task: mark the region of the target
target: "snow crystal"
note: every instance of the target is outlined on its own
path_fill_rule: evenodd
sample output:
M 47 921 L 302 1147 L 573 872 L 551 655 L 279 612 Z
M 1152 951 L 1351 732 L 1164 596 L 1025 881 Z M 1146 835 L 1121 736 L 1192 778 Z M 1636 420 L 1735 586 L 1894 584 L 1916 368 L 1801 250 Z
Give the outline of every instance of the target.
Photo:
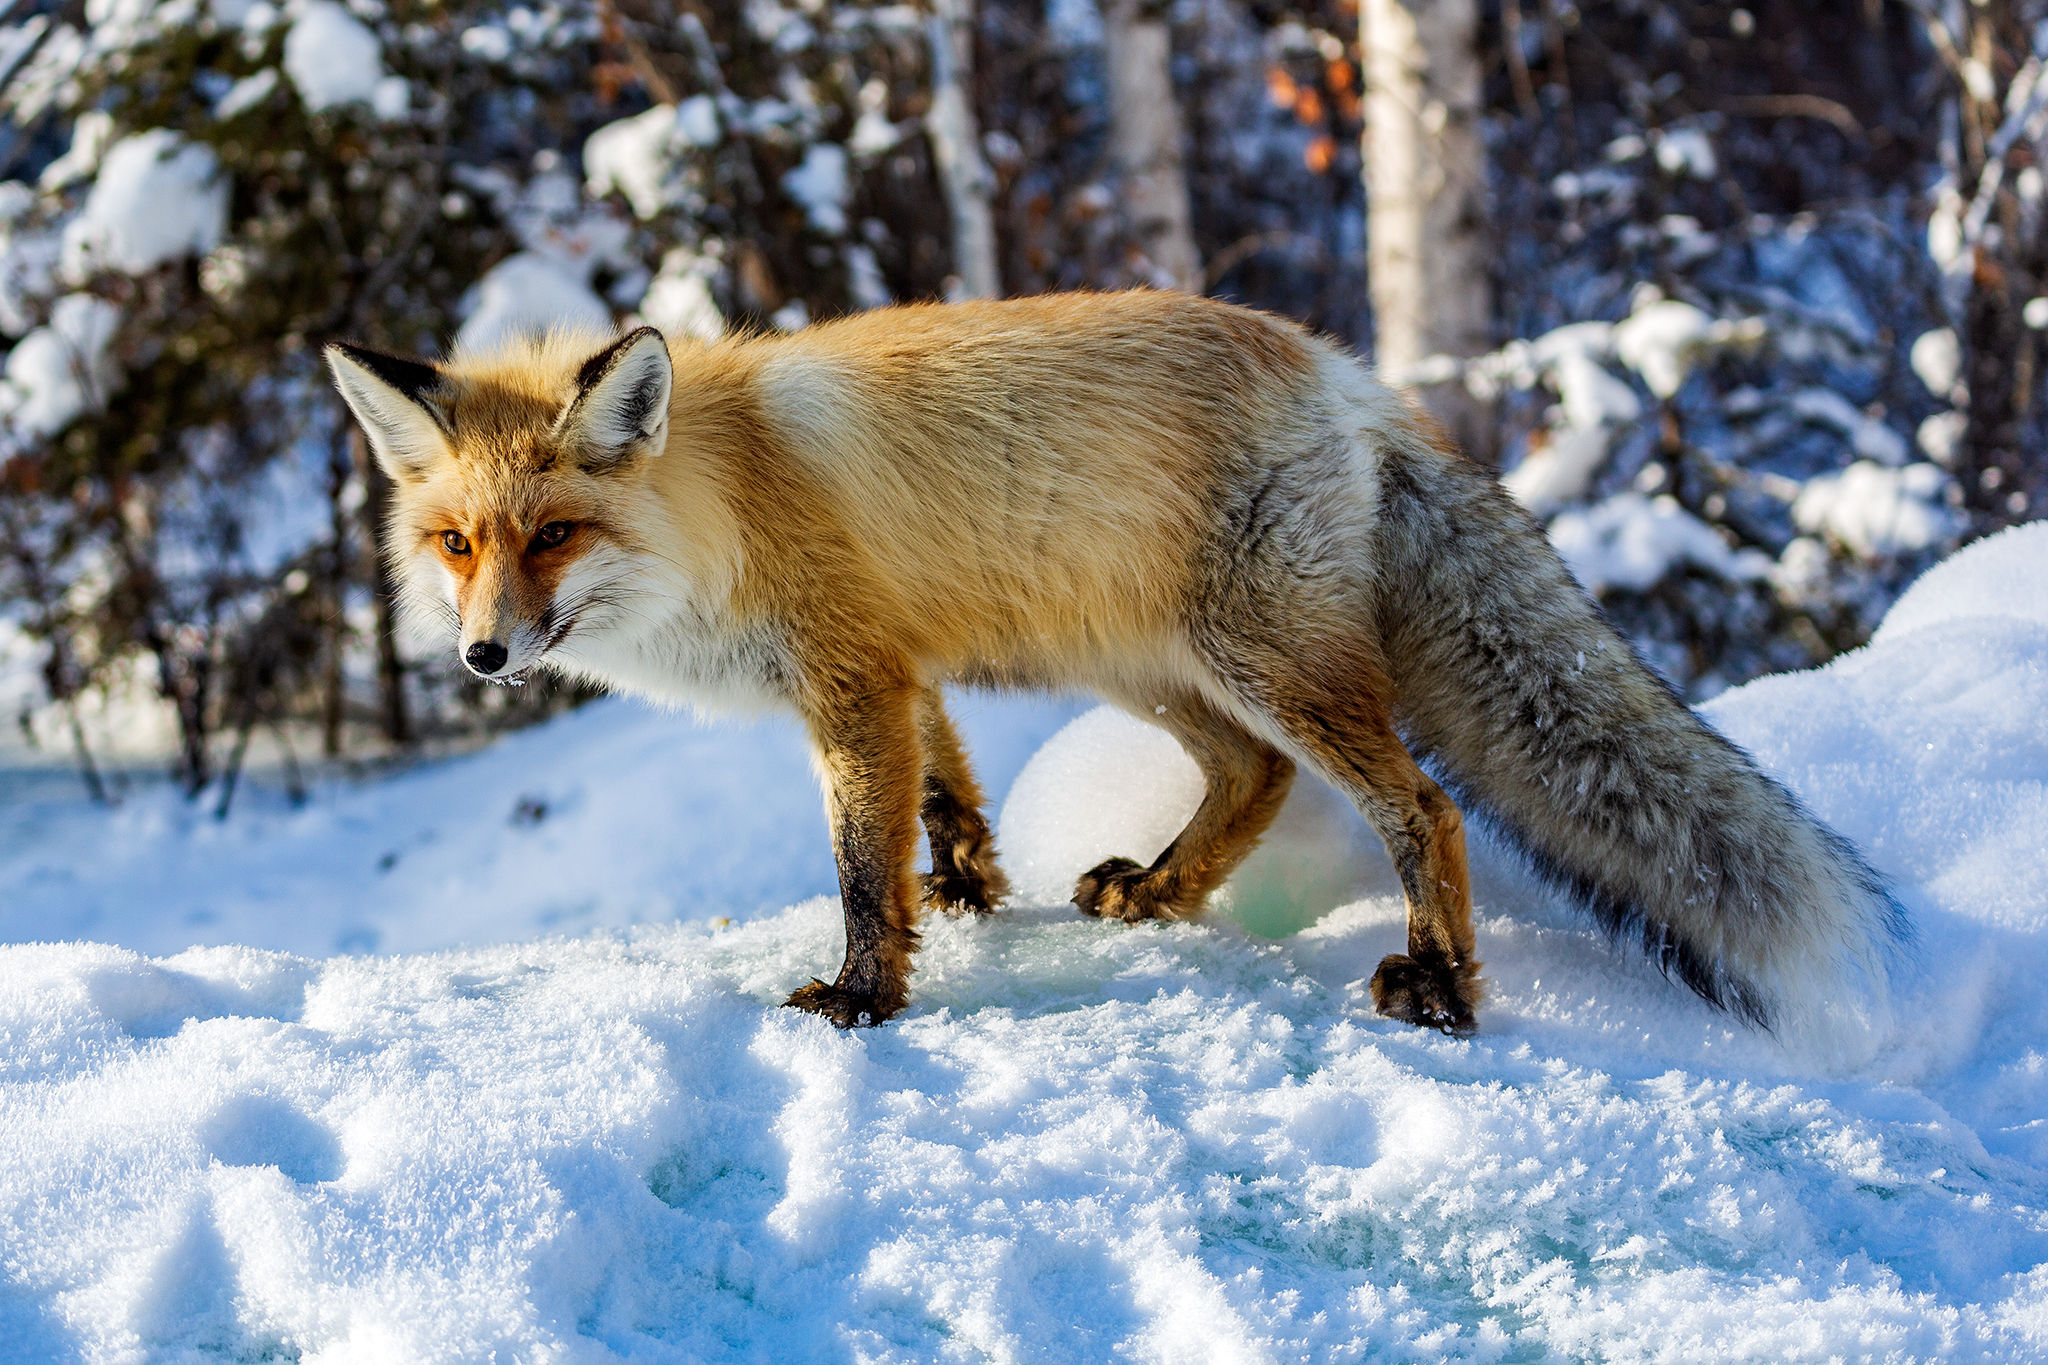
M 1637 591 L 1648 589 L 1679 565 L 1692 564 L 1734 581 L 1767 576 L 1771 560 L 1756 550 L 1732 551 L 1721 535 L 1666 494 L 1652 498 L 1626 490 L 1588 508 L 1564 511 L 1549 525 L 1550 540 L 1580 582 L 1591 592 L 1613 587 Z
M 358 102 L 370 103 L 376 100 L 385 77 L 381 45 L 375 33 L 335 0 L 304 0 L 284 42 L 284 68 L 309 111 L 317 112 Z
M 804 209 L 811 226 L 819 232 L 836 236 L 846 231 L 846 204 L 850 193 L 848 157 L 844 147 L 823 142 L 808 146 L 801 164 L 784 175 L 782 182 L 785 189 Z
M 107 268 L 133 274 L 142 273 L 186 254 L 204 254 L 219 242 L 226 229 L 229 184 L 213 151 L 168 129 L 151 129 L 122 139 L 107 149 L 81 213 L 65 227 L 61 273 L 72 283 L 82 283 L 98 269 Z
M 99 409 L 118 385 L 120 373 L 107 352 L 121 317 L 114 304 L 91 294 L 75 293 L 61 298 L 53 305 L 49 323 L 26 334 L 7 355 L 4 371 L 4 387 L 0 387 L 0 410 L 9 426 L 33 438 L 50 437 L 82 414 Z
M 527 251 L 508 256 L 481 279 L 466 300 L 467 315 L 455 342 L 462 351 L 481 351 L 517 334 L 545 332 L 554 326 L 604 332 L 612 328 L 612 312 L 574 269 L 546 253 Z
M 1859 460 L 1840 472 L 1810 479 L 1792 504 L 1793 521 L 1804 531 L 1829 538 L 1863 558 L 1878 558 L 1925 550 L 1944 542 L 1959 530 L 1959 518 L 1946 502 L 1954 481 L 1945 471 L 1930 463 L 1917 462 L 1893 469 L 1865 460 Z

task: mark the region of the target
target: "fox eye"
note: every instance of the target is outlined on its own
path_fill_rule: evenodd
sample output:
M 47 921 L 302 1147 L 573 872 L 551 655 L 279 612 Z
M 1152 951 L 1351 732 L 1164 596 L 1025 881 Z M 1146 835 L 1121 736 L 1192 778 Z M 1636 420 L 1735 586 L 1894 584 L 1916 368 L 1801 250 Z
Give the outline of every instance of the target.
M 543 525 L 534 538 L 534 548 L 555 548 L 561 546 L 568 538 L 573 528 L 572 523 L 565 521 L 555 521 Z
M 442 542 L 449 555 L 464 556 L 469 554 L 471 547 L 467 540 L 460 532 L 452 530 L 442 532 Z

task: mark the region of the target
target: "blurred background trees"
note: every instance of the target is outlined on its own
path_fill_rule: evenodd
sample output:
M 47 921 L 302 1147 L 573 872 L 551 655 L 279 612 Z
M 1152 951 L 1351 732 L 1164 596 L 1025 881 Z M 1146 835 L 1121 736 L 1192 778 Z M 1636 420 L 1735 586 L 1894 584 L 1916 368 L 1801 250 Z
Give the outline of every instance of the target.
M 319 370 L 319 345 L 337 335 L 424 354 L 559 319 L 652 322 L 674 335 L 785 327 L 891 301 L 1141 285 L 1189 288 L 1279 311 L 1350 342 L 1417 390 L 1503 478 L 1659 667 L 1697 697 L 1765 670 L 1805 666 L 1859 643 L 1907 579 L 1962 539 L 2037 515 L 2044 489 L 2041 338 L 2048 325 L 2041 144 L 2048 131 L 2048 0 L 1614 0 L 930 0 L 924 5 L 808 0 L 438 0 L 14 0 L 0 14 L 0 705 L 38 747 L 76 755 L 170 752 L 187 788 L 223 802 L 252 743 L 281 758 L 381 754 L 529 719 L 575 699 L 543 687 L 481 690 L 404 641 L 372 548 L 384 493 Z

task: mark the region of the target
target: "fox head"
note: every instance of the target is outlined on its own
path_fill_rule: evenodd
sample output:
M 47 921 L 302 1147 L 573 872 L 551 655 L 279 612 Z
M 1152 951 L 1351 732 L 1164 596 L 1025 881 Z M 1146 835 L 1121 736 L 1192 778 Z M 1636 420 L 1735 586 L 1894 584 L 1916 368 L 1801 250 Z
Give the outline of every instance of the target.
M 382 546 L 409 612 L 454 628 L 459 659 L 475 674 L 494 682 L 521 683 L 533 667 L 580 632 L 600 629 L 629 608 L 624 593 L 643 554 L 622 495 L 666 447 L 673 373 L 669 351 L 657 330 L 644 327 L 606 345 L 557 336 L 503 356 L 435 365 L 336 342 L 325 353 L 335 381 L 395 490 Z

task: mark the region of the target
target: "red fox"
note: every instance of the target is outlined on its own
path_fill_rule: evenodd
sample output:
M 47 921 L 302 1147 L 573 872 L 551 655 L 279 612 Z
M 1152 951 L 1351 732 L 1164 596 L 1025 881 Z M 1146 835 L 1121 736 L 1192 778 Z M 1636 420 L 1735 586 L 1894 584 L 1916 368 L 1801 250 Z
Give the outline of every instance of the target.
M 1302 763 L 1346 793 L 1386 843 L 1406 894 L 1407 950 L 1384 958 L 1369 985 L 1381 1014 L 1458 1035 L 1473 1031 L 1481 986 L 1458 802 L 1488 817 L 1600 921 L 1704 997 L 1761 1024 L 1837 968 L 1883 972 L 1881 948 L 1906 931 L 1899 907 L 1855 850 L 1691 712 L 1605 621 L 1523 510 L 1404 400 L 1338 346 L 1270 315 L 1197 297 L 1146 291 L 880 309 L 786 334 L 671 343 L 649 327 L 614 340 L 556 333 L 432 365 L 338 343 L 327 350 L 334 379 L 396 489 L 384 547 L 407 607 L 483 678 L 515 683 L 539 667 L 666 703 L 793 707 L 816 745 L 843 898 L 846 956 L 835 981 L 804 984 L 787 1002 L 847 1026 L 878 1024 L 904 1008 L 921 909 L 988 911 L 1006 894 L 979 788 L 943 706 L 941 685 L 1090 690 L 1173 733 L 1205 774 L 1206 796 L 1184 831 L 1148 866 L 1114 857 L 1080 876 L 1073 899 L 1085 914 L 1131 921 L 1192 917 L 1262 836 Z M 919 823 L 930 843 L 931 873 L 912 872 Z

